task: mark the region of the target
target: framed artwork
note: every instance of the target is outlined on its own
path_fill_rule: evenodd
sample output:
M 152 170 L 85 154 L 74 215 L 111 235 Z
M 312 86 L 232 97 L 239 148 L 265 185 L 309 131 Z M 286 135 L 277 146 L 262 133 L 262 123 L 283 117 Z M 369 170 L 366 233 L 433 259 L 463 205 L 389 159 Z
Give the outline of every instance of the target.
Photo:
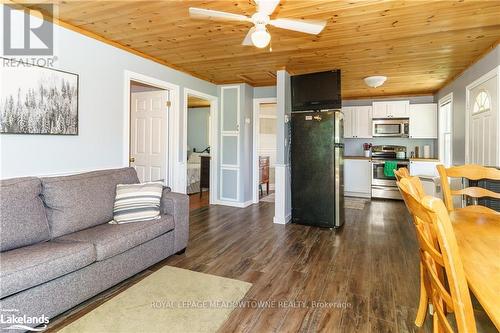
M 79 76 L 75 74 L 49 68 L 23 64 L 17 66 L 0 66 L 0 133 L 13 134 L 73 135 L 78 135 L 78 92 Z M 8 64 L 16 64 L 11 59 Z

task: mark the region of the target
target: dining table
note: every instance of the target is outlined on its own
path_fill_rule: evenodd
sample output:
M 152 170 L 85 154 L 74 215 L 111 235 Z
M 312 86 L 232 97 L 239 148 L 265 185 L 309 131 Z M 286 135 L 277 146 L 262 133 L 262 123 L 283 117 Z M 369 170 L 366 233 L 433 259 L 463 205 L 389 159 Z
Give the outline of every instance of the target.
M 466 209 L 457 209 L 450 212 L 450 217 L 458 244 L 460 254 L 469 288 L 473 293 L 495 326 L 500 332 L 500 214 L 467 211 Z

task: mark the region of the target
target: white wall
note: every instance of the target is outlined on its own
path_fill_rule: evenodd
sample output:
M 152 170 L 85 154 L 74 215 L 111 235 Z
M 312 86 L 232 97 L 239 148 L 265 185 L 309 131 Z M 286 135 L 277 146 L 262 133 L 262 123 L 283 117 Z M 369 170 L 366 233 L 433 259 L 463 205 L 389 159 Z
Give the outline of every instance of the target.
M 465 164 L 465 145 L 466 123 L 466 86 L 476 80 L 496 67 L 500 65 L 500 45 L 482 58 L 467 69 L 458 77 L 443 88 L 436 94 L 436 101 L 452 92 L 453 94 L 452 117 L 452 135 L 453 139 L 452 143 L 453 151 L 452 158 L 453 164 Z
M 289 145 L 290 139 L 290 124 L 289 120 L 291 115 L 291 82 L 289 73 L 284 70 L 279 70 L 277 74 L 277 148 L 275 184 L 275 213 L 274 222 L 282 224 L 290 222 L 291 216 L 291 182 Z
M 257 87 L 253 88 L 254 98 L 275 98 L 276 96 L 276 86 L 264 86 L 262 87 Z
M 197 152 L 201 152 L 209 146 L 209 131 L 210 107 L 200 107 L 198 108 L 188 108 L 188 122 L 187 141 L 188 149 L 192 149 L 190 150 L 196 149 Z
M 215 85 L 130 53 L 61 27 L 55 26 L 57 60 L 54 68 L 79 74 L 79 136 L 23 135 L 12 134 L 0 135 L 1 161 L 0 178 L 6 178 L 31 175 L 59 174 L 105 168 L 123 167 L 123 146 L 126 139 L 123 134 L 124 118 L 124 71 L 127 70 L 160 79 L 180 86 L 180 96 L 182 96 L 184 87 L 189 88 L 212 95 L 217 95 L 217 89 Z M 179 143 L 179 154 L 177 163 L 181 161 L 182 153 L 181 141 Z M 179 119 L 178 127 L 181 135 L 183 120 Z M 182 110 L 183 99 L 179 98 L 179 106 Z M 23 29 L 15 29 L 20 33 Z
M 241 203 L 247 203 L 252 202 L 253 196 L 253 125 L 252 121 L 253 107 L 253 100 L 254 96 L 252 87 L 247 84 L 242 84 L 241 95 L 242 107 L 240 111 L 240 120 L 241 144 L 242 149 L 240 151 L 242 165 L 241 166 L 241 177 L 240 181 L 242 185 L 241 190 Z

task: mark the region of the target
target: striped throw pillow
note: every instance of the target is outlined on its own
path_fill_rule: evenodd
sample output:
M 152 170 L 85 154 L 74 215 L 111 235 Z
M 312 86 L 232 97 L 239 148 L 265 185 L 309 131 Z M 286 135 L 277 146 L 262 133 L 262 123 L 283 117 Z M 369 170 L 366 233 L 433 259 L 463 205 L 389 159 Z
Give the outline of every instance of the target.
M 151 183 L 133 184 L 118 184 L 116 187 L 116 194 L 113 213 L 115 218 L 109 223 L 114 224 L 118 224 L 145 221 L 152 220 L 160 218 L 160 203 L 162 194 L 163 186 L 162 182 L 149 182 Z

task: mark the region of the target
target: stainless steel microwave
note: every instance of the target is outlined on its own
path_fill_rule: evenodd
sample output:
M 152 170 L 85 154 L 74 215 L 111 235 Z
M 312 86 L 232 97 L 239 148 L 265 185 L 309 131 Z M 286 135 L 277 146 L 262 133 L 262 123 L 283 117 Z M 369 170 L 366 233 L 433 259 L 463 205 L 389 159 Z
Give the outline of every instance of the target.
M 374 119 L 372 122 L 372 133 L 373 137 L 409 137 L 409 119 Z

